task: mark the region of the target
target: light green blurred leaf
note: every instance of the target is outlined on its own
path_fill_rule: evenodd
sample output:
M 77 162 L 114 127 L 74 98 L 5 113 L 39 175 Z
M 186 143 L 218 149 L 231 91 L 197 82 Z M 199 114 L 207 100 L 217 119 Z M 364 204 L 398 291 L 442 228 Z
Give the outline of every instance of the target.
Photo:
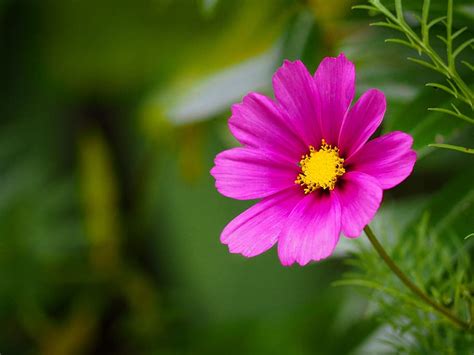
M 265 53 L 218 72 L 185 85 L 178 85 L 174 88 L 168 88 L 163 92 L 149 99 L 146 105 L 149 111 L 153 107 L 159 108 L 164 118 L 177 126 L 209 119 L 224 111 L 228 111 L 231 104 L 238 102 L 250 91 L 267 91 L 271 83 L 271 77 L 280 57 L 280 46 L 275 46 Z

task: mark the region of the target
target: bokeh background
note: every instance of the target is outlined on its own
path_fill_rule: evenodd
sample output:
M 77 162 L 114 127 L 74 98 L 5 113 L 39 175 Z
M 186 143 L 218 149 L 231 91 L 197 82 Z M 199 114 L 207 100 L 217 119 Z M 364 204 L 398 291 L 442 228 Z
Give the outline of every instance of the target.
M 473 132 L 461 123 L 425 108 L 450 100 L 446 94 L 423 86 L 436 74 L 405 60 L 410 50 L 383 42 L 390 32 L 368 26 L 373 19 L 367 12 L 350 10 L 355 2 L 347 0 L 240 0 L 67 0 L 1 0 L 0 5 L 0 91 L 0 354 L 73 354 L 313 354 L 378 353 L 386 345 L 379 339 L 384 329 L 371 307 L 368 295 L 353 288 L 330 285 L 352 269 L 345 261 L 362 241 L 343 241 L 331 259 L 305 267 L 282 268 L 274 250 L 252 260 L 230 254 L 219 241 L 219 234 L 228 221 L 253 203 L 222 198 L 216 191 L 210 172 L 215 154 L 236 144 L 226 128 L 231 105 L 252 89 L 271 95 L 271 75 L 284 59 L 302 59 L 312 72 L 323 57 L 344 52 L 357 66 L 357 96 L 371 86 L 384 90 L 389 104 L 383 131 L 401 129 L 413 134 L 420 160 L 410 180 L 386 194 L 383 208 L 374 221 L 376 229 L 390 239 L 421 214 L 431 196 L 437 195 L 434 221 L 456 207 L 462 222 L 454 223 L 459 237 L 472 232 L 472 188 L 467 203 L 465 190 L 454 194 L 456 186 L 472 186 L 473 164 L 462 153 L 435 151 L 425 145 L 434 142 L 469 142 Z M 455 14 L 458 26 L 474 23 L 469 1 L 456 1 Z M 444 1 L 432 1 L 433 16 L 444 11 Z M 421 5 L 409 3 L 407 9 L 419 9 Z

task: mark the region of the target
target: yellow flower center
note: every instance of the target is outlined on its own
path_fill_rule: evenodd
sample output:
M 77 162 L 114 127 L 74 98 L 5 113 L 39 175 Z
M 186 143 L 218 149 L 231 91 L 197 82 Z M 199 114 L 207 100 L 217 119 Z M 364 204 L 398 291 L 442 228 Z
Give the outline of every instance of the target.
M 337 179 L 345 173 L 344 165 L 344 159 L 339 156 L 339 148 L 328 145 L 323 138 L 322 140 L 320 150 L 316 150 L 313 146 L 308 147 L 310 151 L 308 155 L 303 155 L 300 164 L 302 172 L 297 177 L 294 183 L 301 185 L 304 189 L 305 194 L 312 192 L 319 188 L 334 190 Z

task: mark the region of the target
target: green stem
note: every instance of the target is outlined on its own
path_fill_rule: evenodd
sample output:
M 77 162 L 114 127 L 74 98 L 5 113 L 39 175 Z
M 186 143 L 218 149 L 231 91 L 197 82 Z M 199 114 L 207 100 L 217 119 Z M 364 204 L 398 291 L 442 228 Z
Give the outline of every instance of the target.
M 390 257 L 382 246 L 369 226 L 368 224 L 364 229 L 364 230 L 369 240 L 377 252 L 387 265 L 400 280 L 407 287 L 423 301 L 439 313 L 444 316 L 459 328 L 472 332 L 470 324 L 460 319 L 453 314 L 446 308 L 433 300 L 417 286 L 413 283 L 407 275 L 400 270 L 400 269 Z
M 452 28 L 453 6 L 453 2 L 452 0 L 448 0 L 447 18 L 446 31 L 447 31 L 446 36 L 447 43 L 446 45 L 446 49 L 447 53 L 446 54 L 448 62 L 448 68 L 452 71 L 456 71 L 455 66 L 453 53 L 452 48 Z
M 421 24 L 422 34 L 422 38 L 423 42 L 426 46 L 429 45 L 429 28 L 428 26 L 429 16 L 430 0 L 425 0 L 423 1 L 422 14 L 422 20 Z

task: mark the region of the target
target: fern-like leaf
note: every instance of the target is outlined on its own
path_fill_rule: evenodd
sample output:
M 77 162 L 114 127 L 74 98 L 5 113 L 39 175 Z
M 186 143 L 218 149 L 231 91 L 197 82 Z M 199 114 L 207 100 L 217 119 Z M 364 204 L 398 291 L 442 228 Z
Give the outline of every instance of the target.
M 474 45 L 474 38 L 468 39 L 454 49 L 453 44 L 454 40 L 466 32 L 467 27 L 462 27 L 453 33 L 453 0 L 448 0 L 447 9 L 447 15 L 430 20 L 429 19 L 430 0 L 423 0 L 422 14 L 421 17 L 415 13 L 415 17 L 419 19 L 421 26 L 421 36 L 407 23 L 404 17 L 402 4 L 402 0 L 394 0 L 395 14 L 380 2 L 380 0 L 368 0 L 369 5 L 361 5 L 352 7 L 358 9 L 368 9 L 385 16 L 387 22 L 377 22 L 372 25 L 377 26 L 381 26 L 396 30 L 404 35 L 406 39 L 396 38 L 390 38 L 385 40 L 385 42 L 403 45 L 416 50 L 420 56 L 426 56 L 431 62 L 431 63 L 423 59 L 407 58 L 411 61 L 435 71 L 445 76 L 451 88 L 444 85 L 430 83 L 428 86 L 436 87 L 451 95 L 456 99 L 466 104 L 472 109 L 474 108 L 474 95 L 471 89 L 460 76 L 456 69 L 456 58 L 467 48 Z M 439 23 L 443 23 L 446 29 L 446 36 L 436 35 L 446 45 L 446 53 L 442 55 L 435 50 L 430 44 L 430 29 Z M 436 108 L 432 109 L 460 118 L 470 123 L 474 123 L 474 118 L 472 118 L 472 111 L 469 114 L 463 113 L 456 107 L 454 111 L 440 108 Z M 461 62 L 470 69 L 474 70 L 473 65 L 465 61 Z

